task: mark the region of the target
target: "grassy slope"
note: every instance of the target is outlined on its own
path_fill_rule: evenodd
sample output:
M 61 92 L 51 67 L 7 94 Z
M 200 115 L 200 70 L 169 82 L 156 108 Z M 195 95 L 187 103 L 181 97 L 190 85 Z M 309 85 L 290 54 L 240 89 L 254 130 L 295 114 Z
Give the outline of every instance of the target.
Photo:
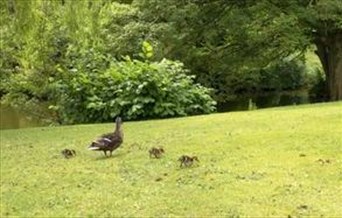
M 222 215 L 229 216 L 303 216 L 342 216 L 342 115 L 342 102 L 338 103 L 288 107 L 245 112 L 226 113 L 175 119 L 125 123 L 124 128 L 126 138 L 122 148 L 116 151 L 112 158 L 103 158 L 103 154 L 86 150 L 87 146 L 95 136 L 113 129 L 113 124 L 83 125 L 49 128 L 38 128 L 1 131 L 1 215 L 38 216 L 142 216 L 173 216 L 177 215 L 196 216 Z M 186 169 L 180 169 L 177 160 L 181 154 L 193 154 L 198 156 L 201 162 L 198 166 Z M 161 160 L 149 159 L 147 150 L 152 146 L 164 146 L 166 154 Z M 77 157 L 68 160 L 61 157 L 60 152 L 64 148 L 74 148 L 77 152 Z M 321 164 L 317 159 L 330 160 L 330 163 Z

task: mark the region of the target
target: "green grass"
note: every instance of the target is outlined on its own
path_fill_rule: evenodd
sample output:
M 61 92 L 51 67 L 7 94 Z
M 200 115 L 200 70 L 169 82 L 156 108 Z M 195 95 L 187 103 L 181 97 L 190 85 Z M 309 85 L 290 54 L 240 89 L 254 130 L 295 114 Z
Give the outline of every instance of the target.
M 277 108 L 243 112 L 225 113 L 184 118 L 138 122 L 128 122 L 124 124 L 125 141 L 122 147 L 114 152 L 113 157 L 105 159 L 103 153 L 86 150 L 88 144 L 97 136 L 112 130 L 114 124 L 83 125 L 43 128 L 36 128 L 1 131 L 1 217 L 12 216 L 31 217 L 35 216 L 52 217 L 80 216 L 87 217 L 110 216 L 123 216 L 127 217 L 140 216 L 199 216 L 203 217 L 214 216 L 238 217 L 265 216 L 287 217 L 318 216 L 331 217 L 342 216 L 342 102 L 321 104 Z M 197 155 L 200 161 L 198 165 L 190 168 L 180 169 L 177 160 L 181 154 Z M 163 146 L 166 151 L 165 157 L 158 159 L 149 159 L 148 149 L 153 146 Z M 76 149 L 77 157 L 70 159 L 64 159 L 59 152 L 65 148 Z

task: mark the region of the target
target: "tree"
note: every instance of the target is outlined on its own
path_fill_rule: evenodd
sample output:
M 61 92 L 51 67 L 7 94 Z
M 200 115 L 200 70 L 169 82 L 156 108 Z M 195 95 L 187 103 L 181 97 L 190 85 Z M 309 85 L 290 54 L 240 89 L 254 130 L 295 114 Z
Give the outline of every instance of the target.
M 215 88 L 215 83 L 230 78 L 234 80 L 236 72 L 240 72 L 245 69 L 262 68 L 273 62 L 277 61 L 295 54 L 303 54 L 305 50 L 314 45 L 318 48 L 316 52 L 320 59 L 326 76 L 327 95 L 332 100 L 342 100 L 342 1 L 338 0 L 232 0 L 217 0 L 213 1 L 199 0 L 180 1 L 174 0 L 162 1 L 152 0 L 136 1 L 140 7 L 143 15 L 141 19 L 151 23 L 155 26 L 163 26 L 164 34 L 155 34 L 165 47 L 163 54 L 170 58 L 176 57 L 182 60 L 193 70 L 197 72 L 203 72 L 199 78 L 213 81 L 211 86 Z
M 135 1 L 140 10 L 140 21 L 146 23 L 150 23 L 149 34 L 153 41 L 157 43 L 159 48 L 156 57 L 166 57 L 172 59 L 180 59 L 190 68 L 191 72 L 196 73 L 198 82 L 215 89 L 215 99 L 221 102 L 234 98 L 235 91 L 244 84 L 246 79 L 250 74 L 240 73 L 249 67 L 245 66 L 250 63 L 243 58 L 245 55 L 239 47 L 243 47 L 242 43 L 248 40 L 239 40 L 232 44 L 232 38 L 244 37 L 240 31 L 236 31 L 241 25 L 242 19 L 235 20 L 232 13 L 232 5 L 224 1 L 204 1 L 192 0 L 188 1 L 170 0 L 165 1 L 151 0 Z
M 249 32 L 247 39 L 253 43 L 252 48 L 257 48 L 260 44 L 263 51 L 257 49 L 257 51 L 270 57 L 274 54 L 278 57 L 295 51 L 303 52 L 313 43 L 316 47 L 316 53 L 320 59 L 326 76 L 326 85 L 328 98 L 333 101 L 338 100 L 342 100 L 342 9 L 342 1 L 338 0 L 290 0 L 286 1 L 280 0 L 263 0 L 259 1 L 245 1 L 249 3 L 241 6 L 237 10 L 247 11 L 250 17 L 242 29 Z
M 302 21 L 310 27 L 313 41 L 317 48 L 316 52 L 320 59 L 325 72 L 329 96 L 331 100 L 342 100 L 342 14 L 342 1 L 337 0 L 321 1 L 316 0 L 310 5 L 308 11 L 312 18 L 312 21 L 304 17 Z

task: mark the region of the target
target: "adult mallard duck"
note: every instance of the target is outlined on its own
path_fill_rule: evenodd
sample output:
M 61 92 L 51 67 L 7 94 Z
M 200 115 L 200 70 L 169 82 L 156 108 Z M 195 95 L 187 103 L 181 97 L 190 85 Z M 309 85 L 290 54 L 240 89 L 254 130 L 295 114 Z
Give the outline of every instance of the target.
M 123 140 L 123 133 L 121 128 L 122 122 L 121 118 L 117 116 L 116 121 L 116 127 L 114 132 L 112 133 L 108 133 L 101 136 L 99 138 L 92 142 L 88 149 L 91 150 L 103 151 L 106 157 L 107 155 L 107 151 L 111 152 L 110 153 L 110 156 L 112 156 L 112 154 L 113 150 L 117 149 L 122 144 Z

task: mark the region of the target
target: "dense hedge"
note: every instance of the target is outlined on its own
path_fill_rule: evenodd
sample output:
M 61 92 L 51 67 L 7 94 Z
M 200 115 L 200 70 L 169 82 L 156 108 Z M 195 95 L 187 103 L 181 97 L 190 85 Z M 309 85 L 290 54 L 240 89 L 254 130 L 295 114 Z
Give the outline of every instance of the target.
M 59 96 L 58 100 L 55 105 L 50 107 L 58 112 L 61 118 L 64 123 L 77 123 L 110 121 L 114 117 L 119 115 L 127 119 L 172 117 L 214 112 L 216 103 L 209 95 L 210 90 L 200 85 L 193 82 L 193 76 L 187 75 L 182 63 L 164 59 L 159 62 L 145 62 L 126 58 L 125 61 L 117 62 L 113 62 L 108 70 L 101 72 L 79 72 L 71 74 L 56 83 L 55 88 L 56 96 Z

